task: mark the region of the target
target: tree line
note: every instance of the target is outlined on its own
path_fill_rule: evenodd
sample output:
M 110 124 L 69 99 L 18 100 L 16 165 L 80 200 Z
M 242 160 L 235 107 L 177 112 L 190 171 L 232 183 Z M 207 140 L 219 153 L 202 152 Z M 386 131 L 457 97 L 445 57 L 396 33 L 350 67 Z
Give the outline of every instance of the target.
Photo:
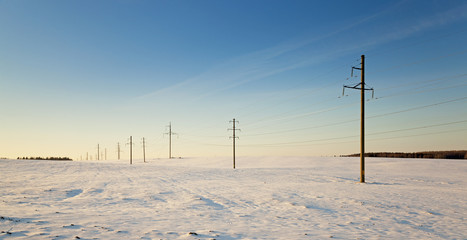
M 441 159 L 467 159 L 467 150 L 462 150 L 458 151 L 434 151 L 416 152 L 412 153 L 396 152 L 381 152 L 365 153 L 365 157 L 369 157 L 392 158 L 418 158 Z M 359 154 L 341 155 L 341 157 L 358 157 L 361 155 Z
M 73 160 L 68 157 L 44 157 L 46 158 L 40 157 L 19 157 L 16 159 L 23 160 L 50 160 L 67 161 L 71 161 Z

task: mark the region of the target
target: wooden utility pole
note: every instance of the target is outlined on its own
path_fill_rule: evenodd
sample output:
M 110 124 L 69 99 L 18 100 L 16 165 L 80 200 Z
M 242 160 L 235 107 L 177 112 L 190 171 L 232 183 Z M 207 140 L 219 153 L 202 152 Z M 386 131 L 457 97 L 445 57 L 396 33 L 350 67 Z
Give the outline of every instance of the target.
M 100 149 L 99 148 L 99 143 L 97 146 L 97 160 L 101 160 L 99 158 L 100 152 L 99 154 Z
M 228 122 L 232 122 L 233 123 L 233 127 L 232 129 L 228 129 L 228 130 L 232 130 L 233 132 L 233 136 L 229 138 L 233 139 L 233 169 L 237 168 L 236 167 L 236 151 L 235 146 L 236 148 L 235 140 L 239 137 L 236 137 L 236 132 L 237 130 L 240 131 L 240 129 L 236 129 L 236 121 L 237 123 L 239 122 L 234 119 L 236 118 L 233 118 L 233 120 Z
M 118 159 L 119 161 L 120 159 L 120 155 L 121 151 L 119 141 L 117 144 Z
M 361 122 L 360 151 L 360 182 L 363 183 L 365 182 L 365 90 L 369 90 L 373 91 L 373 96 L 374 94 L 374 89 L 372 88 L 365 88 L 365 55 L 361 55 L 361 66 L 360 68 L 354 67 L 352 67 L 352 77 L 353 75 L 353 71 L 354 69 L 362 71 L 361 72 L 361 81 L 359 84 L 352 86 L 348 86 L 344 85 L 344 91 L 346 89 L 345 88 L 349 88 L 361 90 Z
M 361 178 L 360 182 L 363 183 L 365 182 L 365 155 L 364 157 L 365 151 L 365 100 L 365 80 L 364 75 L 365 77 L 364 64 L 365 56 L 361 54 L 361 107 L 361 142 L 360 156 L 361 174 Z
M 132 147 L 133 145 L 132 140 L 132 136 L 130 136 L 130 166 L 132 163 Z
M 145 159 L 145 138 L 143 137 L 142 139 L 143 143 L 142 141 L 143 151 L 143 161 L 146 162 Z
M 169 128 L 169 132 L 164 134 L 168 134 L 169 138 L 169 159 L 173 158 L 172 157 L 172 152 L 171 154 L 172 150 L 171 150 L 172 148 L 171 147 L 172 143 L 171 145 L 172 140 L 171 142 L 171 137 L 172 135 L 176 135 L 176 133 L 173 133 L 171 129 L 171 123 L 168 124 L 170 125 L 166 126 Z

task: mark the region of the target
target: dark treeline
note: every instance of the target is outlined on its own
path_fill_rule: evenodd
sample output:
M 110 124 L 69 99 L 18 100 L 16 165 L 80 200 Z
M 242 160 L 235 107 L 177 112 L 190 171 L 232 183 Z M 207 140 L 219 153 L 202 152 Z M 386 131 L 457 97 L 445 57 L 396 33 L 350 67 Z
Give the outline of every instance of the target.
M 417 152 L 413 153 L 393 152 L 381 152 L 369 153 L 365 153 L 365 157 L 370 157 L 393 158 L 419 158 L 442 159 L 467 159 L 467 150 L 462 150 L 460 151 L 435 151 Z M 340 155 L 343 157 L 358 157 L 361 155 L 359 154 L 353 154 L 349 155 Z
M 65 161 L 71 161 L 73 160 L 67 157 L 45 157 L 47 158 L 39 157 L 21 157 L 23 158 L 18 157 L 17 159 L 24 160 L 48 160 Z

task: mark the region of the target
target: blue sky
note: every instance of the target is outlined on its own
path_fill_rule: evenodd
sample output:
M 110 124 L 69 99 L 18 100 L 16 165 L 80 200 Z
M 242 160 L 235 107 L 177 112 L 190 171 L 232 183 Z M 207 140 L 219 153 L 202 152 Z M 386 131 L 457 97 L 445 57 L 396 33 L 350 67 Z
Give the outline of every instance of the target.
M 348 90 L 342 97 L 342 86 L 359 82 L 359 73 L 350 79 L 351 66 L 358 66 L 362 53 L 366 56 L 366 83 L 375 89 L 375 99 L 367 93 L 367 151 L 409 151 L 465 149 L 467 145 L 467 93 L 467 3 L 462 1 L 165 1 L 0 1 L 0 78 L 2 121 L 0 157 L 36 156 L 67 156 L 78 159 L 87 154 L 96 155 L 97 144 L 108 151 L 108 158 L 115 158 L 117 142 L 123 146 L 127 159 L 129 135 L 135 139 L 135 158 L 141 157 L 141 138 L 148 142 L 147 155 L 151 158 L 168 157 L 167 125 L 171 122 L 176 135 L 173 140 L 173 155 L 182 157 L 199 156 L 223 156 L 231 154 L 230 123 L 233 117 L 239 120 L 238 155 L 335 155 L 359 152 L 359 92 Z

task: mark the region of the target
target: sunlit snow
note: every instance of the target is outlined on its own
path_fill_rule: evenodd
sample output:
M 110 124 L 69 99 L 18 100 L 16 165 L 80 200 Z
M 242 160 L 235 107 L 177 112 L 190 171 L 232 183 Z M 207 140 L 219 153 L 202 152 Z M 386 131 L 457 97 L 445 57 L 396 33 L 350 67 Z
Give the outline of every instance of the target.
M 232 169 L 231 158 L 154 159 L 144 163 L 140 159 L 129 165 L 127 161 L 75 162 L 8 160 L 0 160 L 1 173 L 0 184 L 0 239 L 220 239 L 439 239 L 465 239 L 467 235 L 467 161 L 412 159 L 367 159 L 366 174 L 367 184 L 359 183 L 359 158 L 284 157 L 268 158 L 252 157 L 244 158 L 238 157 L 236 170 Z

